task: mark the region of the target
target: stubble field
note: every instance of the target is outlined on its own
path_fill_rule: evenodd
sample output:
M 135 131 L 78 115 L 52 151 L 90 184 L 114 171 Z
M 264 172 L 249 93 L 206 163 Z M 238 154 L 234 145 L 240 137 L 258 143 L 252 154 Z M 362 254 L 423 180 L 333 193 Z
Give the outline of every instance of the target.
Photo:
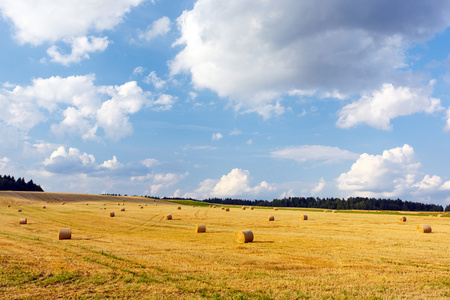
M 383 212 L 377 213 L 290 209 L 257 208 L 253 210 L 230 206 L 229 213 L 218 207 L 184 205 L 146 198 L 72 194 L 0 192 L 0 299 L 96 299 L 110 298 L 127 299 L 344 299 L 439 299 L 450 298 L 450 216 L 438 217 L 434 214 L 403 213 L 408 218 L 404 224 L 397 221 L 400 214 Z M 235 243 L 234 238 L 236 231 L 250 229 L 254 235 L 254 242 L 245 244 Z M 58 228 L 71 227 L 72 240 L 58 240 Z M 417 224 L 429 224 L 434 232 L 428 234 L 416 232 Z M 206 224 L 206 233 L 194 233 L 195 224 Z M 19 225 L 19 218 L 27 218 L 29 224 Z M 165 214 L 172 214 L 173 220 L 164 220 Z M 268 222 L 267 215 L 273 215 L 276 221 Z M 305 222 L 299 218 L 304 214 L 309 216 Z M 115 212 L 115 217 L 110 217 L 109 212 Z

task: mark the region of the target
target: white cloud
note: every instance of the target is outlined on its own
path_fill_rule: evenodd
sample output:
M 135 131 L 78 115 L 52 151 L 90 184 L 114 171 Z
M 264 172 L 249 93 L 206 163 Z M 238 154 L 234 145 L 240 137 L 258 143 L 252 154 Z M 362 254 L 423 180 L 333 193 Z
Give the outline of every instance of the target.
M 375 91 L 370 95 L 365 95 L 357 101 L 347 105 L 339 111 L 339 119 L 336 125 L 343 128 L 349 128 L 357 125 L 361 123 L 366 123 L 370 126 L 384 130 L 388 130 L 392 128 L 390 121 L 394 118 L 401 116 L 405 116 L 420 112 L 431 113 L 442 110 L 439 99 L 430 97 L 432 91 L 431 87 L 425 88 L 414 89 L 406 87 L 395 87 L 391 84 L 384 84 L 379 91 Z
M 133 71 L 133 75 L 142 75 L 144 73 L 145 69 L 144 67 L 140 66 L 136 67 Z
M 362 195 L 377 195 L 385 197 L 395 197 L 403 194 L 409 191 L 414 183 L 415 177 L 421 164 L 416 160 L 413 148 L 405 143 L 405 146 L 383 151 L 383 155 L 370 155 L 366 153 L 362 154 L 347 173 L 342 173 L 337 180 L 339 190 L 353 191 L 357 194 Z
M 319 182 L 311 191 L 311 195 L 314 196 L 318 194 L 322 191 L 325 186 L 325 184 L 326 184 L 324 179 L 322 177 Z
M 235 128 L 230 134 L 231 135 L 238 135 L 242 134 L 242 131 L 239 130 Z
M 224 136 L 220 133 L 214 133 L 212 136 L 212 141 L 216 141 L 222 139 L 223 137 Z
M 107 37 L 99 38 L 91 36 L 90 37 L 83 36 L 79 37 L 73 38 L 67 40 L 66 43 L 71 45 L 71 54 L 62 54 L 57 46 L 53 46 L 48 49 L 47 53 L 51 59 L 52 62 L 59 63 L 66 66 L 71 64 L 80 62 L 83 59 L 89 59 L 89 53 L 100 52 L 105 51 L 108 46 L 110 42 Z
M 330 96 L 342 98 L 344 93 L 353 93 L 375 88 L 383 83 L 400 81 L 407 76 L 407 50 L 415 44 L 431 38 L 449 25 L 450 21 L 446 16 L 450 13 L 450 4 L 444 1 L 430 3 L 421 1 L 377 1 L 356 3 L 342 0 L 268 1 L 252 0 L 248 1 L 226 0 L 213 1 L 198 0 L 192 10 L 184 12 L 177 20 L 182 35 L 175 44 L 184 47 L 170 64 L 172 75 L 188 72 L 195 88 L 215 91 L 221 97 L 227 97 L 236 110 L 259 113 L 266 118 L 284 111 L 277 104 L 280 96 L 294 90 L 316 91 L 328 91 Z M 384 14 L 389 10 L 389 18 Z
M 325 161 L 325 163 L 333 163 L 338 162 L 342 160 L 356 159 L 359 155 L 346 150 L 342 150 L 337 147 L 324 146 L 318 145 L 305 145 L 303 146 L 294 146 L 271 152 L 271 157 L 278 158 L 291 159 L 295 160 L 300 163 L 303 163 L 309 161 Z
M 447 181 L 443 184 L 441 185 L 439 189 L 442 190 L 450 190 L 450 181 Z
M 114 155 L 112 160 L 108 160 L 103 162 L 100 166 L 102 168 L 104 168 L 112 170 L 116 170 L 122 168 L 123 166 L 119 161 L 118 163 L 117 157 Z
M 102 128 L 107 138 L 116 141 L 132 133 L 132 127 L 128 117 L 150 104 L 150 93 L 143 91 L 134 81 L 128 82 L 120 86 L 95 86 L 94 82 L 95 78 L 92 74 L 86 76 L 71 76 L 64 78 L 56 76 L 45 79 L 41 78 L 34 79 L 31 86 L 16 86 L 12 90 L 4 89 L 0 90 L 0 105 L 2 109 L 0 116 L 0 122 L 26 132 L 44 121 L 51 120 L 51 130 L 58 135 L 68 134 L 82 137 L 86 140 L 98 140 L 98 128 Z
M 162 89 L 166 85 L 166 81 L 163 80 L 156 75 L 156 72 L 152 71 L 145 79 L 144 81 L 149 84 L 151 83 L 157 89 Z
M 222 198 L 229 197 L 249 197 L 256 196 L 264 192 L 277 190 L 275 186 L 264 181 L 257 185 L 251 187 L 250 176 L 250 172 L 246 170 L 236 168 L 226 175 L 223 175 L 220 180 L 208 179 L 201 182 L 199 188 L 192 192 L 184 194 L 184 197 L 198 198 L 218 197 Z
M 139 35 L 139 39 L 149 41 L 159 36 L 167 34 L 170 30 L 170 19 L 165 16 L 153 22 L 152 25 L 147 28 L 146 32 L 142 33 Z
M 140 162 L 142 163 L 142 164 L 148 168 L 150 168 L 159 164 L 160 162 L 158 160 L 150 158 L 149 158 L 147 159 L 146 159 Z
M 0 170 L 4 170 L 9 162 L 10 162 L 10 159 L 7 157 L 2 157 L 4 158 L 0 158 Z
M 155 195 L 173 186 L 188 176 L 190 174 L 187 172 L 183 174 L 168 173 L 150 174 L 143 176 L 137 176 L 131 177 L 131 181 L 136 181 L 145 182 L 149 185 L 152 195 Z
M 106 30 L 111 30 L 122 21 L 124 15 L 145 0 L 100 0 L 60 1 L 44 0 L 31 2 L 26 0 L 5 0 L 0 2 L 0 9 L 4 18 L 10 20 L 13 25 L 15 38 L 21 44 L 41 45 L 46 42 L 51 43 L 62 41 L 71 46 L 71 54 L 63 55 L 56 46 L 51 46 L 48 50 L 48 54 L 53 62 L 60 63 L 66 65 L 88 58 L 90 53 L 105 50 L 109 43 L 107 37 L 100 38 L 92 36 L 86 37 L 90 33 L 99 33 Z
M 53 173 L 62 173 L 66 174 L 75 173 L 85 173 L 92 172 L 96 167 L 95 162 L 95 158 L 92 154 L 82 153 L 76 148 L 70 148 L 66 151 L 65 147 L 61 146 L 51 154 L 51 156 L 44 161 L 43 164 L 46 170 Z
M 157 100 L 153 102 L 153 110 L 156 111 L 166 111 L 172 109 L 172 108 L 175 103 L 177 98 L 171 95 L 163 94 L 159 96 Z
M 447 118 L 446 122 L 446 126 L 444 127 L 444 131 L 450 131 L 450 108 L 448 108 L 446 112 L 446 118 Z

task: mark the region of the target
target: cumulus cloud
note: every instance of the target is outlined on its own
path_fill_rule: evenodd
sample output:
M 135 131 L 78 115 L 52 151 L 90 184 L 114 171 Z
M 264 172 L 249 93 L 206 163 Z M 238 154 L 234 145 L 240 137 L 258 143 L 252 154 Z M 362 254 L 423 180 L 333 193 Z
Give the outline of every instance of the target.
M 220 133 L 214 133 L 212 136 L 212 141 L 216 141 L 222 139 L 223 137 L 224 136 Z
M 48 49 L 47 53 L 53 62 L 59 63 L 66 66 L 71 64 L 80 62 L 83 59 L 89 58 L 89 53 L 100 52 L 105 51 L 108 46 L 110 42 L 107 37 L 98 38 L 91 36 L 89 37 L 84 36 L 80 37 L 72 38 L 66 41 L 71 47 L 71 54 L 62 54 L 60 50 L 57 46 L 53 46 Z
M 325 182 L 324 178 L 321 178 L 319 182 L 311 191 L 311 195 L 314 196 L 318 194 L 322 191 L 325 186 Z
M 88 53 L 105 50 L 109 43 L 108 38 L 86 37 L 90 33 L 97 33 L 112 29 L 122 21 L 124 15 L 145 0 L 100 0 L 60 1 L 44 0 L 31 2 L 26 0 L 6 0 L 0 2 L 0 9 L 4 18 L 10 21 L 14 29 L 14 36 L 19 43 L 37 45 L 47 42 L 54 43 L 62 41 L 70 45 L 72 49 L 71 54 L 62 55 L 56 46 L 52 46 L 47 50 L 52 61 L 66 65 L 89 57 Z
M 129 116 L 136 113 L 144 107 L 151 104 L 151 94 L 142 90 L 134 80 L 119 86 L 98 86 L 94 84 L 95 78 L 92 74 L 86 76 L 71 76 L 64 78 L 56 76 L 45 79 L 39 78 L 33 80 L 32 85 L 26 86 L 16 86 L 11 89 L 0 89 L 0 105 L 2 109 L 0 116 L 0 122 L 26 132 L 37 125 L 50 119 L 52 123 L 51 128 L 54 133 L 58 135 L 68 134 L 82 137 L 86 140 L 99 140 L 98 128 L 102 128 L 107 138 L 116 141 L 132 133 L 132 126 L 129 120 Z M 164 107 L 168 107 L 170 103 L 160 103 L 156 101 L 154 105 Z
M 450 131 L 450 108 L 448 108 L 446 112 L 446 118 L 447 118 L 446 122 L 446 126 L 444 127 L 444 131 Z
M 152 167 L 159 164 L 160 162 L 158 160 L 150 158 L 149 158 L 147 159 L 146 159 L 140 162 L 142 163 L 142 164 L 148 168 Z
M 43 163 L 46 170 L 53 173 L 85 173 L 92 172 L 96 168 L 95 163 L 95 158 L 92 154 L 82 153 L 78 148 L 70 148 L 66 151 L 65 147 L 61 146 L 51 154 L 49 158 L 45 159 Z
M 177 98 L 171 95 L 163 94 L 159 96 L 157 100 L 153 102 L 153 107 L 152 109 L 156 111 L 166 111 L 172 109 L 172 108 L 175 103 Z
M 9 162 L 10 162 L 10 159 L 7 157 L 2 157 L 4 158 L 0 158 L 0 170 L 4 170 Z
M 149 41 L 154 39 L 159 36 L 167 34 L 170 30 L 170 19 L 165 16 L 153 22 L 152 25 L 147 28 L 146 32 L 142 33 L 139 35 L 139 39 Z
M 309 161 L 323 161 L 326 163 L 333 163 L 338 162 L 342 160 L 349 160 L 356 159 L 359 155 L 346 150 L 339 149 L 338 147 L 334 147 L 317 145 L 305 145 L 303 146 L 294 146 L 271 152 L 271 157 L 277 158 L 290 159 L 296 160 L 297 162 L 302 163 Z
M 156 89 L 160 89 L 164 87 L 166 85 L 166 81 L 163 80 L 156 75 L 156 72 L 152 71 L 145 79 L 144 81 L 149 84 L 151 83 Z
M 430 97 L 431 92 L 431 88 L 414 89 L 406 87 L 395 87 L 391 84 L 384 84 L 380 90 L 374 92 L 370 95 L 364 95 L 359 100 L 345 106 L 339 111 L 339 119 L 336 125 L 342 128 L 349 128 L 357 125 L 361 123 L 366 123 L 370 126 L 384 130 L 388 130 L 392 128 L 390 121 L 394 118 L 421 112 L 428 113 L 432 113 L 443 109 L 439 99 Z
M 144 176 L 137 176 L 131 177 L 131 181 L 146 182 L 150 188 L 151 194 L 155 195 L 162 191 L 162 190 L 166 190 L 176 184 L 180 181 L 187 177 L 189 174 L 187 171 L 186 173 L 180 174 L 170 173 L 148 174 Z
M 226 175 L 223 175 L 220 180 L 211 179 L 207 179 L 201 182 L 199 188 L 192 192 L 185 194 L 185 197 L 199 198 L 218 197 L 224 198 L 225 197 L 249 197 L 256 196 L 264 192 L 277 190 L 275 186 L 264 181 L 254 186 L 251 186 L 250 171 L 236 168 Z
M 175 45 L 184 47 L 170 64 L 171 74 L 188 73 L 195 88 L 215 91 L 221 97 L 226 97 L 235 108 L 244 112 L 257 112 L 266 118 L 284 111 L 276 104 L 280 96 L 294 90 L 327 90 L 329 96 L 342 98 L 344 94 L 373 89 L 385 82 L 394 82 L 407 75 L 401 72 L 408 68 L 407 50 L 415 44 L 431 38 L 449 25 L 450 2 L 434 0 L 431 4 L 420 1 L 377 1 L 356 3 L 342 0 L 272 1 L 253 0 L 249 1 L 225 0 L 216 1 L 198 0 L 192 10 L 184 12 L 177 20 L 181 35 Z
M 105 161 L 99 166 L 102 168 L 113 170 L 119 169 L 123 167 L 123 165 L 118 161 L 116 156 L 114 155 L 112 159 L 110 160 Z

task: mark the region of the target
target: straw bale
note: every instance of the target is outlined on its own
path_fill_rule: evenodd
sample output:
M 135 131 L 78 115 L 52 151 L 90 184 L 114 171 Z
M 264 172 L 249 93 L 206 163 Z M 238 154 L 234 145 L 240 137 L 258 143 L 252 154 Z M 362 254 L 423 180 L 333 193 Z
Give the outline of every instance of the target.
M 398 219 L 399 222 L 406 222 L 407 218 L 404 216 L 400 216 Z
M 224 208 L 226 207 L 221 207 L 222 210 L 226 209 Z
M 71 228 L 60 228 L 59 231 L 59 240 L 67 239 L 71 239 Z
M 196 224 L 195 231 L 197 233 L 202 233 L 206 232 L 206 225 L 202 224 Z
M 168 214 L 163 218 L 166 220 L 172 220 L 172 215 Z
M 43 209 L 46 209 L 46 206 L 43 206 Z
M 27 224 L 27 218 L 20 218 L 19 223 L 20 224 Z
M 273 215 L 269 215 L 268 217 L 267 215 L 267 220 L 270 221 L 274 221 L 274 216 Z
M 18 212 L 22 212 L 22 209 L 18 209 Z
M 274 208 L 275 211 L 279 210 L 277 209 L 279 208 Z
M 10 207 L 10 205 L 6 206 L 9 207 Z
M 301 215 L 300 218 L 302 220 L 308 220 L 308 216 L 306 215 Z
M 246 207 L 244 206 L 240 209 L 245 210 L 246 210 Z
M 250 206 L 250 210 L 254 210 L 254 209 L 253 205 L 251 208 Z
M 110 217 L 115 217 L 115 213 L 113 212 L 111 212 L 109 213 Z
M 243 231 L 238 231 L 235 236 L 235 238 L 236 242 L 241 243 L 248 243 L 253 241 L 254 237 L 253 232 L 249 230 L 241 230 Z
M 122 206 L 121 211 L 125 211 L 125 208 L 123 207 Z
M 422 225 L 417 225 L 417 231 L 421 232 L 422 233 L 431 233 L 432 231 L 431 227 L 427 224 L 420 224 Z
M 332 213 L 337 213 L 337 210 L 333 210 Z
M 225 207 L 225 211 L 227 211 L 227 212 L 231 210 L 227 207 L 226 209 Z
M 324 211 L 325 213 L 329 211 L 325 209 Z
M 216 208 L 216 205 L 213 205 L 213 208 Z
M 177 210 L 181 210 L 181 207 L 179 206 L 178 205 Z
M 437 217 L 443 217 L 443 214 L 438 214 Z

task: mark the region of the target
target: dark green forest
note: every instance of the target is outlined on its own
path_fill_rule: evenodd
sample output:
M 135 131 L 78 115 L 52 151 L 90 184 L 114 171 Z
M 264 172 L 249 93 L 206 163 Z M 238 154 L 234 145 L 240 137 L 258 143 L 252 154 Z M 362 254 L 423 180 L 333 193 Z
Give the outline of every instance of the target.
M 347 210 L 355 209 L 358 210 L 380 210 L 403 211 L 433 211 L 440 212 L 445 210 L 442 205 L 426 204 L 408 201 L 403 201 L 399 199 L 394 200 L 388 199 L 381 199 L 357 197 L 351 197 L 346 199 L 332 198 L 296 197 L 289 197 L 291 198 L 275 199 L 271 201 L 263 200 L 245 200 L 226 198 L 227 199 L 215 198 L 204 199 L 203 201 L 211 203 L 250 206 L 290 207 L 313 208 Z M 445 211 L 450 211 L 450 205 L 446 206 Z
M 38 185 L 37 185 L 31 180 L 27 182 L 26 183 L 25 178 L 20 178 L 20 176 L 17 180 L 13 177 L 15 176 L 6 175 L 2 175 L 4 176 L 0 176 L 0 190 L 21 191 L 38 191 L 43 192 L 43 189 Z

